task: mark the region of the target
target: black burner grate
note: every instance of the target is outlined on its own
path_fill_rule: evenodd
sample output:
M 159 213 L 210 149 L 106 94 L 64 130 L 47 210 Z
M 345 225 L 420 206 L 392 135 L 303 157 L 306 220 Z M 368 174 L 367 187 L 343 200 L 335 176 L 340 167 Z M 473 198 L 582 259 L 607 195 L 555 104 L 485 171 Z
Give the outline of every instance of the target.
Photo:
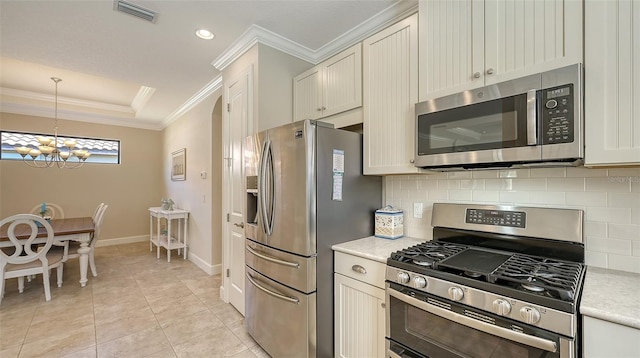
M 413 263 L 422 266 L 430 266 L 435 263 L 454 255 L 464 250 L 466 246 L 447 243 L 443 242 L 427 241 L 399 251 L 392 253 L 390 257 L 390 260 L 406 263 Z
M 583 269 L 583 265 L 579 263 L 567 262 L 539 257 L 529 256 L 514 254 L 494 271 L 490 278 L 491 282 L 497 283 L 501 280 L 521 285 L 525 290 L 529 290 L 533 292 L 545 292 L 549 294 L 565 300 L 573 300 L 580 281 Z

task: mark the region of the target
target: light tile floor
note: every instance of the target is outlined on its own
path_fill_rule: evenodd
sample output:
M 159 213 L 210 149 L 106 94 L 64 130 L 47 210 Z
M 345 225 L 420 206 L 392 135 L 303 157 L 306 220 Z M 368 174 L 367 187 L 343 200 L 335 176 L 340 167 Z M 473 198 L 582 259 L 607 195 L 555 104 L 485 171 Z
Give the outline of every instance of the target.
M 163 249 L 161 259 L 156 259 L 155 249 L 150 253 L 148 242 L 96 248 L 97 277 L 90 276 L 86 288 L 80 288 L 78 259 L 65 263 L 63 287 L 57 289 L 55 271 L 51 275 L 52 301 L 45 301 L 41 275 L 26 285 L 23 294 L 17 292 L 17 279 L 6 280 L 5 295 L 0 305 L 0 358 L 24 357 L 151 357 L 156 358 L 179 357 L 223 357 L 244 358 L 269 357 L 245 331 L 243 316 L 230 305 L 221 301 L 219 289 L 221 282 L 221 275 L 209 276 L 190 262 L 174 256 L 168 264 Z

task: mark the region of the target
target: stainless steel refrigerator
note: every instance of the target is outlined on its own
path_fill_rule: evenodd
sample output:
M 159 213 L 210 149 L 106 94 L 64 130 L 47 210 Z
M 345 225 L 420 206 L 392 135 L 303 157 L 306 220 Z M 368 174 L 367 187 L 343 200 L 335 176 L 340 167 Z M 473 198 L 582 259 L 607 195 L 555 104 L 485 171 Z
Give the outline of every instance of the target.
M 372 235 L 375 210 L 381 206 L 382 187 L 380 177 L 362 175 L 362 137 L 359 133 L 336 129 L 330 124 L 309 120 L 305 120 L 265 131 L 247 138 L 245 155 L 247 182 L 247 219 L 245 247 L 246 270 L 245 293 L 245 326 L 250 335 L 273 357 L 332 357 L 334 352 L 333 269 L 332 245 Z

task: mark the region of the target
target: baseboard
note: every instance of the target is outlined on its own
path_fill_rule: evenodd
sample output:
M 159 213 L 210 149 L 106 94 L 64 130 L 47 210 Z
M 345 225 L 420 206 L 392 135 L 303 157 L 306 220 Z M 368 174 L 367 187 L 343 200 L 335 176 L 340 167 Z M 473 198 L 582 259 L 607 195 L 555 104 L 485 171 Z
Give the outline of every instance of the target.
M 149 242 L 149 235 L 143 235 L 141 236 L 136 236 L 120 238 L 98 240 L 95 247 L 102 247 L 109 246 L 142 242 Z M 222 265 L 220 264 L 212 265 L 201 259 L 201 258 L 189 251 L 188 254 L 188 259 L 192 262 L 198 267 L 206 273 L 210 275 L 214 275 L 221 274 L 222 270 Z
M 206 273 L 210 275 L 216 275 L 221 273 L 222 271 L 222 264 L 212 265 L 203 260 L 199 257 L 191 252 L 188 252 L 188 257 L 189 261 L 193 262 L 194 264 Z
M 125 244 L 149 241 L 149 235 L 144 235 L 140 236 L 135 236 L 120 238 L 108 239 L 98 240 L 96 243 L 96 247 L 112 246 L 115 245 Z

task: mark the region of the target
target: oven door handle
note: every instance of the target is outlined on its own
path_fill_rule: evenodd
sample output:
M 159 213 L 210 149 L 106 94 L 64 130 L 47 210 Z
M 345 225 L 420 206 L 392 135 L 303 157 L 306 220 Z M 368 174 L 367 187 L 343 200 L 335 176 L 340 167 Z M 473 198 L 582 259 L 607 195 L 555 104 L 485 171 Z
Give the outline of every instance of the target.
M 393 289 L 387 289 L 389 295 L 402 301 L 408 304 L 419 308 L 423 310 L 463 325 L 472 328 L 503 338 L 508 339 L 526 345 L 551 352 L 557 352 L 557 344 L 555 342 L 521 333 L 505 328 L 483 322 L 427 303 L 401 293 Z

